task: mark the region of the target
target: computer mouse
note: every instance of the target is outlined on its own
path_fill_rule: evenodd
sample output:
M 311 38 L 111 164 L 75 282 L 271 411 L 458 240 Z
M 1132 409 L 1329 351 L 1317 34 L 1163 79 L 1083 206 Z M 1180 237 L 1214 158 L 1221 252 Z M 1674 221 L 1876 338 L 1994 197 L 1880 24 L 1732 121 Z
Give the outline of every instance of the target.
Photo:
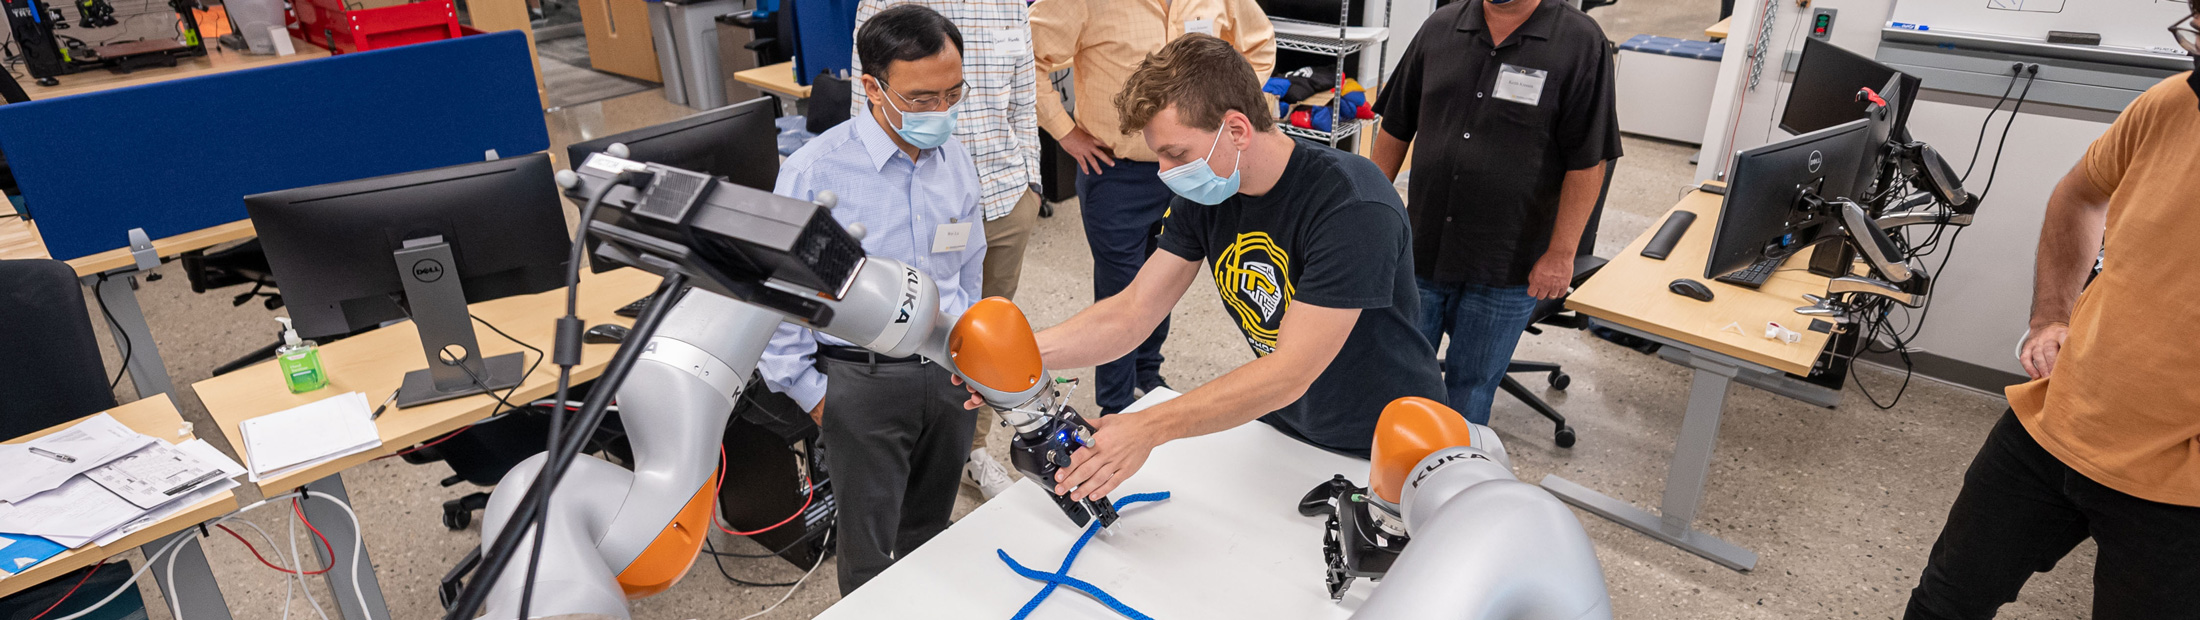
M 588 329 L 584 335 L 584 343 L 591 344 L 621 343 L 630 331 L 628 327 L 616 324 L 601 324 Z
M 1712 300 L 1714 296 L 1713 292 L 1704 284 L 1696 280 L 1683 278 L 1674 280 L 1668 284 L 1669 292 L 1701 301 L 1707 302 Z

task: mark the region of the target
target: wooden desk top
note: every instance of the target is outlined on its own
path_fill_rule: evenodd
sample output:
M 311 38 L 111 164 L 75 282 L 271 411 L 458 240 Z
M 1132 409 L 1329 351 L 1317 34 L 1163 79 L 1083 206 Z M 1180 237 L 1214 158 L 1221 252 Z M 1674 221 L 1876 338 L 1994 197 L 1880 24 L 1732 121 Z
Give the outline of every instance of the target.
M 154 249 L 161 257 L 173 257 L 187 252 L 204 249 L 224 243 L 254 237 L 255 231 L 249 219 L 153 240 Z M 44 259 L 50 257 L 33 221 L 10 218 L 0 221 L 0 259 Z M 66 261 L 78 276 L 88 276 L 130 266 L 135 263 L 127 248 L 119 248 Z
M 126 536 L 109 546 L 89 545 L 66 551 L 19 574 L 0 580 L 0 597 L 8 596 L 69 572 L 126 552 L 161 538 L 234 511 L 238 507 L 233 493 L 223 491 L 218 497 L 201 502 L 160 522 Z M 167 394 L 161 394 L 130 403 L 105 412 L 132 430 L 174 443 L 187 441 L 194 436 L 177 434 L 184 422 Z M 78 420 L 0 443 L 19 443 L 54 433 L 78 422 Z
M 125 74 L 118 74 L 102 69 L 55 77 L 61 83 L 52 87 L 38 85 L 35 80 L 22 79 L 22 87 L 33 101 L 40 100 L 251 68 L 276 65 L 330 56 L 326 49 L 293 39 L 293 43 L 298 53 L 287 56 L 248 55 L 236 50 L 216 50 L 210 44 L 208 55 L 196 58 L 180 59 L 176 67 L 157 67 L 141 68 Z
M 1715 24 L 1705 28 L 1704 33 L 1706 36 L 1714 40 L 1722 40 L 1728 38 L 1732 20 L 1732 16 L 1721 20 Z
M 328 387 L 303 394 L 290 394 L 272 360 L 199 382 L 191 386 L 240 457 L 249 462 L 239 429 L 241 422 L 347 392 L 364 392 L 371 404 L 379 405 L 397 389 L 405 372 L 427 368 L 415 325 L 406 322 L 320 346 L 320 357 L 330 380 Z M 499 403 L 485 394 L 400 409 L 391 407 L 377 420 L 383 446 L 285 475 L 262 479 L 257 485 L 265 495 L 281 493 L 450 432 L 489 416 Z M 548 292 L 489 301 L 470 306 L 473 315 L 548 353 L 554 340 L 554 319 L 563 313 L 565 292 L 562 288 Z M 609 322 L 631 326 L 632 320 L 614 315 L 613 311 L 654 291 L 661 277 L 627 267 L 602 274 L 583 273 L 578 315 L 590 326 Z M 558 367 L 546 362 L 525 378 L 510 401 L 518 404 L 554 395 Z M 585 345 L 582 364 L 575 367 L 572 378 L 575 384 L 598 377 L 617 347 L 611 344 Z M 533 353 L 485 328 L 475 330 L 484 357 L 525 351 L 529 365 L 535 362 Z
M 733 77 L 738 81 L 766 90 L 792 96 L 799 99 L 807 99 L 811 94 L 811 87 L 799 84 L 795 78 L 794 62 L 790 61 L 736 72 Z
M 1660 219 L 1568 297 L 1567 307 L 1594 317 L 1795 375 L 1807 375 L 1831 336 L 1806 330 L 1812 318 L 1794 313 L 1795 308 L 1807 305 L 1802 294 L 1824 294 L 1829 279 L 1806 271 L 1809 252 L 1796 254 L 1757 291 L 1704 278 L 1705 265 L 1723 202 L 1722 196 L 1696 190 L 1682 199 L 1671 211 L 1692 211 L 1698 216 L 1665 261 L 1640 256 L 1640 251 L 1666 219 Z M 1713 290 L 1714 300 L 1703 303 L 1668 291 L 1669 282 L 1682 278 L 1697 280 Z M 1802 333 L 1801 342 L 1790 344 L 1761 337 L 1768 320 Z M 1722 328 L 1736 322 L 1747 335 Z

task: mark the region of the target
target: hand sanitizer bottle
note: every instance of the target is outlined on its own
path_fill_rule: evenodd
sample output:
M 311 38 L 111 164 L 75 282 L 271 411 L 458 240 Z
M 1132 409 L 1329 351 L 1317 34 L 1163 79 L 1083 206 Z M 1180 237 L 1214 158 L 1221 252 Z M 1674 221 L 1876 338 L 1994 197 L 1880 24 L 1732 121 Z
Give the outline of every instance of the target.
M 318 351 L 313 343 L 302 341 L 288 317 L 276 317 L 283 326 L 284 345 L 278 349 L 276 359 L 289 390 L 294 393 L 302 393 L 324 388 L 328 380 L 318 356 Z

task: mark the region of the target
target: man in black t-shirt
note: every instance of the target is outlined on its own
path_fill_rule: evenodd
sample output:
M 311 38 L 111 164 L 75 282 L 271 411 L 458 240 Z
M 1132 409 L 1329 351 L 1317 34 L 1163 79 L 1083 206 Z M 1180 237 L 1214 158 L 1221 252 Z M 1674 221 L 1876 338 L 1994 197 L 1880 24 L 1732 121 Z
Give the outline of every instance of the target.
M 1076 489 L 1073 498 L 1103 497 L 1140 468 L 1153 447 L 1167 441 L 1226 430 L 1257 418 L 1302 441 L 1337 452 L 1366 457 L 1380 411 L 1391 401 L 1408 395 L 1439 399 L 1444 391 L 1431 344 L 1417 332 L 1419 304 L 1413 274 L 1411 234 L 1402 202 L 1373 162 L 1332 148 L 1295 140 L 1279 132 L 1248 62 L 1219 38 L 1187 34 L 1146 58 L 1115 100 L 1127 130 L 1141 130 L 1163 166 L 1160 176 L 1177 195 L 1164 219 L 1159 247 L 1127 289 L 1038 334 L 1042 358 L 1052 369 L 1088 366 L 1115 358 L 1134 348 L 1182 297 L 1206 261 L 1226 309 L 1258 359 L 1150 410 L 1098 418 L 1093 442 L 1057 477 L 1058 493 Z

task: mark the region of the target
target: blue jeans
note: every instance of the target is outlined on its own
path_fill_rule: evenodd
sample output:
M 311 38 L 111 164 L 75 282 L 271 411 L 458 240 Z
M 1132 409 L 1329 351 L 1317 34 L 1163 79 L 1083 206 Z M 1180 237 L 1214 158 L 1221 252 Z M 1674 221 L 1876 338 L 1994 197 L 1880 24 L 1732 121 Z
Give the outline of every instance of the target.
M 1101 174 L 1089 175 L 1080 170 L 1075 183 L 1085 233 L 1093 260 L 1094 302 L 1119 294 L 1130 284 L 1147 259 L 1156 250 L 1160 223 L 1174 193 L 1158 178 L 1159 164 L 1117 159 L 1114 166 L 1101 166 Z M 1132 353 L 1096 367 L 1095 401 L 1104 414 L 1118 412 L 1134 403 L 1133 389 L 1161 384 L 1162 347 L 1170 326 L 1166 317 Z
M 1537 300 L 1529 295 L 1525 286 L 1495 287 L 1472 284 L 1441 284 L 1417 277 L 1421 305 L 1420 330 L 1433 346 L 1444 351 L 1443 367 L 1446 390 L 1446 405 L 1463 414 L 1469 422 L 1487 425 L 1494 397 L 1522 333 L 1529 322 Z M 1447 332 L 1451 337 L 1450 348 L 1443 349 L 1441 339 Z

